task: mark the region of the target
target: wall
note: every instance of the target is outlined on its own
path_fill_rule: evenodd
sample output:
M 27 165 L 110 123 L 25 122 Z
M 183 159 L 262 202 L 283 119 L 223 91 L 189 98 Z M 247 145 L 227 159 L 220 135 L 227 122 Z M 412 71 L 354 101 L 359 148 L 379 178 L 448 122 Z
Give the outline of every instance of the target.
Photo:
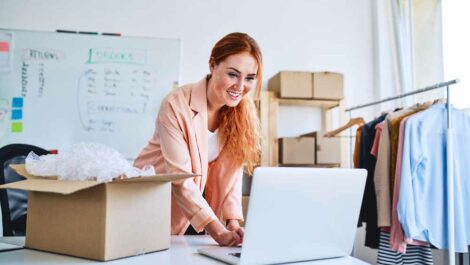
M 299 0 L 291 1 L 275 0 L 241 1 L 209 0 L 192 1 L 176 0 L 172 1 L 154 0 L 117 1 L 113 0 L 92 1 L 88 0 L 71 0 L 67 1 L 53 0 L 32 1 L 20 0 L 2 0 L 0 4 L 0 28 L 6 28 L 53 31 L 57 29 L 66 29 L 105 32 L 121 32 L 123 35 L 178 38 L 182 41 L 180 84 L 199 81 L 208 71 L 207 61 L 213 44 L 224 35 L 233 31 L 247 32 L 257 40 L 262 49 L 264 57 L 264 89 L 269 78 L 281 70 L 321 71 L 325 70 L 343 72 L 345 79 L 345 94 L 348 106 L 356 105 L 374 100 L 378 97 L 374 78 L 373 25 L 370 0 Z M 279 136 L 291 136 L 318 129 L 321 123 L 319 110 L 314 108 L 282 108 L 279 117 Z M 367 120 L 374 114 L 369 108 L 352 113 L 353 116 L 364 116 Z M 374 262 L 375 256 L 364 258 Z M 355 252 L 361 253 L 360 249 Z
M 414 40 L 416 71 L 416 89 L 424 87 L 444 81 L 443 47 L 442 22 L 442 5 L 440 0 L 413 0 L 414 20 L 414 32 L 415 36 Z M 429 100 L 445 96 L 445 89 L 439 89 L 439 90 L 416 96 L 416 101 L 422 101 Z
M 143 0 L 133 1 L 70 1 L 46 0 L 42 1 L 2 0 L 0 11 L 0 27 L 7 28 L 42 30 L 71 29 L 104 32 L 120 32 L 124 35 L 178 38 L 182 40 L 180 84 L 198 81 L 208 72 L 207 61 L 213 44 L 224 35 L 233 31 L 248 32 L 260 43 L 264 57 L 264 88 L 268 79 L 280 70 L 303 70 L 307 71 L 326 70 L 343 72 L 345 76 L 345 93 L 348 105 L 355 105 L 372 99 L 374 94 L 371 20 L 369 0 L 348 1 L 343 0 L 249 1 L 245 0 L 234 2 L 210 0 L 198 1 L 147 1 Z M 320 116 L 317 110 L 311 108 L 301 115 L 307 115 L 308 123 L 302 122 L 297 110 L 288 110 L 282 109 L 281 115 L 290 117 L 291 123 L 305 125 L 291 130 L 290 123 L 279 122 L 279 136 L 295 135 L 318 128 Z

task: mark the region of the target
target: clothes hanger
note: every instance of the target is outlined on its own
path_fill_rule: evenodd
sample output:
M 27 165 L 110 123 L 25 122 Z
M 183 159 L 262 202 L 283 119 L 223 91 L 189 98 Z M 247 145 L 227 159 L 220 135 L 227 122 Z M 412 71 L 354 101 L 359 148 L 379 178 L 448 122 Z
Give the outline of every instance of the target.
M 360 126 L 364 125 L 365 123 L 364 119 L 362 117 L 358 117 L 356 118 L 352 118 L 344 125 L 339 128 L 326 133 L 325 133 L 324 137 L 333 137 L 340 133 L 341 132 L 355 125 Z

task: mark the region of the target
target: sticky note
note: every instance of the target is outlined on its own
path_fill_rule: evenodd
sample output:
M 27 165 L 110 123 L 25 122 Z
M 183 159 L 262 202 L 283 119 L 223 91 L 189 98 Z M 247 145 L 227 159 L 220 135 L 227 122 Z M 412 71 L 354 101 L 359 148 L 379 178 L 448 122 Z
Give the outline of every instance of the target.
M 11 125 L 11 131 L 14 133 L 19 133 L 23 131 L 23 123 L 21 122 L 13 122 Z
M 6 42 L 2 41 L 4 42 L 0 42 L 0 52 L 8 52 L 9 50 L 9 44 L 10 43 Z
M 12 100 L 12 107 L 15 108 L 22 108 L 23 106 L 23 98 L 19 97 L 14 97 Z
M 13 109 L 11 113 L 11 120 L 21 120 L 22 118 L 22 109 Z

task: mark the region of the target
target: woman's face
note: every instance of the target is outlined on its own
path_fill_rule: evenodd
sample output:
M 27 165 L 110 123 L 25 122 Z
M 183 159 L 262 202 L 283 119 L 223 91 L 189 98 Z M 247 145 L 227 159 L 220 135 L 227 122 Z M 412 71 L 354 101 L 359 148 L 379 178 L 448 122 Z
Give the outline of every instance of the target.
M 243 53 L 235 54 L 228 57 L 216 65 L 214 64 L 210 66 L 211 74 L 211 80 L 212 86 L 209 88 L 213 91 L 208 91 L 209 103 L 214 107 L 221 107 L 225 105 L 230 107 L 234 107 L 238 105 L 243 96 L 250 92 L 256 87 L 257 79 L 256 73 L 258 69 L 258 65 L 255 59 L 251 54 L 245 52 Z

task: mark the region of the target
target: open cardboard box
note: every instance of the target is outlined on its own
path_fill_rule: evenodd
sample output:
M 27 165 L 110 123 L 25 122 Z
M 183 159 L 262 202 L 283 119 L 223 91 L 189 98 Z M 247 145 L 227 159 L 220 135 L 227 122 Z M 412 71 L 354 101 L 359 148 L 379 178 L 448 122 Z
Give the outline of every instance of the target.
M 30 248 L 103 261 L 142 254 L 170 248 L 171 210 L 171 181 L 198 176 L 189 174 L 158 174 L 154 176 L 115 180 L 107 183 L 102 183 L 94 181 L 61 181 L 56 178 L 47 178 L 30 175 L 23 165 L 10 165 L 16 172 L 27 179 L 22 181 L 1 185 L 1 189 L 19 189 L 29 191 L 27 218 L 26 247 Z

